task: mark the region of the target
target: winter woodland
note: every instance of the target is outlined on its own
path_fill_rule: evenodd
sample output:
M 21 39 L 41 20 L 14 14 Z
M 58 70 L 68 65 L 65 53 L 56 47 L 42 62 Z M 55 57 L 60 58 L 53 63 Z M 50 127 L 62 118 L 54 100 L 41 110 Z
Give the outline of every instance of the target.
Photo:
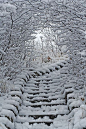
M 86 0 L 0 0 L 0 129 L 45 129 L 86 129 Z

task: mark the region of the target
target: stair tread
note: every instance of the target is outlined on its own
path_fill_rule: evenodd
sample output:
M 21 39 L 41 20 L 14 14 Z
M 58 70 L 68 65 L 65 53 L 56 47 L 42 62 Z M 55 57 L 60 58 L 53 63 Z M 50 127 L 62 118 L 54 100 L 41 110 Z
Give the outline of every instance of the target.
M 19 115 L 34 116 L 41 116 L 41 115 L 45 116 L 54 115 L 67 114 L 69 113 L 69 110 L 65 110 L 51 111 L 45 111 L 47 112 L 39 111 L 33 111 L 35 112 L 30 111 L 32 112 L 28 111 L 26 113 L 26 110 L 23 110 L 19 112 Z
M 29 105 L 30 106 L 35 106 L 38 105 L 36 106 L 41 105 L 39 106 L 44 105 L 59 105 L 63 104 L 64 105 L 65 104 L 65 100 L 60 100 L 56 102 L 43 102 L 31 103 L 27 101 L 24 101 L 23 104 L 27 106 Z

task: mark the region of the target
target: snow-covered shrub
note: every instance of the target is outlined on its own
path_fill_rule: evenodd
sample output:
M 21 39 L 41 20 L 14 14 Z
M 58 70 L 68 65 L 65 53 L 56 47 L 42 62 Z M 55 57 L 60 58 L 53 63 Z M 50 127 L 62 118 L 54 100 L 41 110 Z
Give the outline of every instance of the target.
M 1 94 L 6 93 L 7 93 L 11 90 L 13 90 L 15 86 L 14 85 L 13 83 L 7 80 L 3 79 L 1 80 L 0 81 L 0 90 Z
M 81 129 L 86 128 L 86 105 L 81 105 L 79 109 L 77 109 L 76 113 L 75 111 L 74 120 L 74 125 L 73 129 Z
M 43 62 L 47 63 L 48 62 L 52 62 L 52 61 L 51 57 L 47 56 L 49 57 L 45 57 L 43 58 Z

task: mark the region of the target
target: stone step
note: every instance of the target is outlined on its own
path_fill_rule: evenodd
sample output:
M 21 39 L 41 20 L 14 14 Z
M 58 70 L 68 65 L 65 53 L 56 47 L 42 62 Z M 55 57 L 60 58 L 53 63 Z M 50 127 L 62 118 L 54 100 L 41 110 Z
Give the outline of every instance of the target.
M 23 98 L 27 98 L 27 97 L 31 99 L 32 98 L 40 97 L 45 98 L 51 98 L 57 96 L 61 96 L 59 95 L 63 96 L 60 98 L 64 98 L 64 94 L 63 94 L 59 92 L 60 93 L 56 92 L 58 93 L 49 93 L 47 94 L 43 93 L 34 95 L 32 94 L 25 93 L 23 94 Z
M 59 105 L 53 106 L 55 105 L 50 106 L 46 106 L 46 105 L 41 106 L 41 108 L 39 107 L 34 107 L 36 108 L 29 106 L 27 106 L 27 107 L 23 105 L 21 107 L 22 110 L 27 110 L 28 111 L 29 110 L 33 112 L 34 111 L 44 111 L 42 110 L 49 111 L 47 110 L 51 111 L 62 110 L 66 109 L 64 110 L 68 110 L 68 106 L 66 105 Z
M 27 101 L 37 101 L 35 102 L 42 101 L 47 101 L 45 102 L 52 100 L 57 100 L 59 98 L 60 99 L 64 99 L 64 96 L 59 95 L 57 96 L 51 96 L 44 98 L 46 97 L 39 97 L 39 96 L 34 98 L 33 96 L 33 98 L 29 97 L 25 97 Z
M 65 100 L 63 98 L 62 100 L 58 100 L 49 102 L 42 102 L 32 103 L 28 101 L 24 100 L 23 103 L 25 106 L 35 106 L 48 105 L 46 106 L 51 105 L 51 106 L 54 105 L 65 105 Z
M 43 116 L 42 117 L 46 116 L 50 116 L 63 115 L 67 115 L 69 112 L 69 110 L 64 109 L 66 110 L 59 110 L 61 109 L 54 111 L 44 111 L 46 112 L 40 111 L 35 111 L 33 112 L 28 110 L 26 111 L 27 110 L 22 110 L 19 112 L 19 116 L 33 117 L 34 119 L 35 116 L 39 117 Z
M 21 116 L 17 116 L 17 122 L 21 123 L 19 122 L 24 123 L 25 122 L 29 122 L 29 124 L 40 123 L 47 123 L 45 124 L 53 123 L 53 119 L 55 117 L 57 116 L 52 116 L 54 115 L 50 116 L 52 118 L 51 120 L 48 116 L 44 116 L 40 117 L 38 116 L 37 120 L 35 115 L 33 119 L 33 117 Z
M 36 86 L 29 85 L 31 86 L 27 86 L 26 85 L 25 90 L 39 90 L 40 88 L 45 89 L 51 89 L 49 90 L 54 89 L 62 89 L 62 88 L 64 85 L 64 83 L 59 83 L 61 84 L 55 83 L 51 84 L 47 84 L 49 85 L 40 84 L 39 86 L 34 85 Z
M 34 95 L 43 93 L 48 94 L 48 93 L 52 93 L 56 92 L 54 93 L 61 92 L 61 90 L 57 89 L 52 89 L 54 90 L 49 91 L 51 90 L 46 90 L 34 91 L 29 91 L 25 90 L 24 92 L 29 94 L 33 94 Z

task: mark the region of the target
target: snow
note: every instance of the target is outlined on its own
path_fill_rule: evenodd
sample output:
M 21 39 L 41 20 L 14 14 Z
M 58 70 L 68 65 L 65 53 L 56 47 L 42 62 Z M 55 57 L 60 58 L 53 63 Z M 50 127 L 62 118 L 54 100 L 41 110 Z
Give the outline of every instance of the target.
M 0 129 L 7 129 L 4 124 L 0 123 Z
M 84 50 L 78 53 L 81 54 L 82 57 L 86 56 L 86 50 Z
M 13 100 L 10 98 L 8 99 L 3 102 L 14 105 L 17 107 L 19 107 L 19 102 L 15 101 L 17 100 Z
M 0 117 L 0 123 L 3 123 L 4 124 L 8 127 L 12 129 L 14 129 L 14 123 L 13 123 L 9 120 L 7 119 L 9 118 L 4 117 Z
M 18 96 L 14 96 L 13 98 L 13 95 L 11 99 L 14 100 L 18 101 L 16 102 L 22 103 L 21 97 L 20 99 Z
M 9 117 L 10 120 L 12 118 L 14 122 L 15 120 L 15 116 L 13 112 L 9 110 L 5 109 L 2 109 L 2 111 L 0 113 L 1 116 L 5 116 Z
M 5 104 L 1 106 L 3 107 L 1 108 L 11 110 L 17 115 L 18 111 L 17 111 L 16 107 L 10 104 Z
M 0 102 L 0 129 L 15 129 L 45 129 L 82 129 L 86 128 L 86 92 L 85 94 L 86 88 L 85 89 L 86 80 L 86 59 L 85 40 L 86 36 L 85 23 L 85 11 L 86 13 L 85 4 L 85 0 L 80 0 L 75 2 L 67 0 L 60 0 L 56 1 L 50 0 L 33 0 L 29 1 L 7 0 L 1 0 L 0 3 L 0 39 Z M 57 4 L 58 6 L 58 12 L 57 9 Z
M 9 95 L 13 96 L 17 96 L 21 97 L 22 95 L 21 91 L 13 91 L 9 92 Z
M 41 129 L 39 128 L 43 129 L 45 128 L 48 129 L 54 129 L 54 126 L 52 124 L 49 128 L 46 124 L 43 123 L 39 124 L 36 123 L 32 125 L 28 125 L 30 124 L 27 122 L 26 122 L 22 124 L 18 124 L 16 125 L 17 129 L 21 128 L 22 129 Z
M 70 105 L 70 111 L 72 107 L 78 107 L 82 104 L 81 100 L 73 100 L 73 101 Z
M 19 81 L 14 82 L 14 85 L 20 85 L 24 86 L 24 82 L 23 84 L 22 82 L 18 80 Z
M 59 116 L 55 119 L 53 125 L 54 123 L 55 128 L 61 129 L 66 128 L 64 129 L 68 129 L 68 123 L 67 118 L 68 120 L 67 116 L 63 116 L 65 117 L 58 115 Z
M 82 129 L 86 127 L 86 105 L 81 105 L 80 107 L 76 112 L 74 116 L 74 125 L 73 129 Z
M 16 6 L 13 5 L 9 3 L 0 3 L 0 6 L 4 8 L 4 9 L 8 8 L 12 9 L 10 11 L 16 12 Z
M 77 100 L 76 94 L 74 90 L 75 85 L 75 81 L 74 80 L 70 80 L 70 77 L 66 75 L 67 68 L 64 63 L 57 64 L 55 63 L 49 67 L 39 68 L 37 70 L 33 69 L 33 71 L 29 74 L 31 75 L 35 73 L 33 72 L 37 72 L 40 75 L 37 77 L 33 78 L 33 77 L 28 80 L 27 81 L 28 72 L 22 72 L 22 74 L 17 76 L 17 79 L 15 79 L 14 84 L 15 87 L 9 92 L 7 96 L 8 96 L 6 100 L 4 99 L 7 97 L 5 97 L 0 100 L 4 102 L 0 105 L 0 114 L 1 116 L 0 121 L 2 125 L 7 125 L 7 127 L 12 128 L 10 129 L 14 128 L 14 123 L 13 123 L 4 116 L 8 116 L 11 120 L 11 117 L 15 123 L 16 120 L 15 128 L 16 126 L 16 129 L 20 128 L 31 129 L 37 128 L 55 129 L 69 129 L 82 129 L 86 126 L 85 122 L 86 118 L 86 106 L 81 104 L 83 104 L 81 97 Z M 55 119 L 54 120 L 49 118 L 49 115 L 57 115 Z M 65 94 L 67 94 L 67 103 L 65 106 Z M 51 126 L 47 126 L 46 124 L 43 124 L 47 122 L 53 123 L 49 125 Z M 39 116 L 40 117 L 35 119 L 34 116 Z M 57 67 L 59 68 L 56 72 L 55 67 Z M 44 75 L 41 74 L 41 72 L 43 69 Z M 51 73 L 49 69 L 53 69 Z M 45 102 L 47 98 L 49 102 Z M 64 67 L 60 68 L 60 66 L 61 65 Z M 46 73 L 48 70 L 49 74 Z M 23 93 L 23 95 L 21 91 L 25 92 Z M 20 104 L 22 104 L 21 108 L 20 105 Z M 42 119 L 40 116 L 43 116 Z M 34 123 L 35 124 L 30 124 L 30 123 Z M 37 86 L 38 84 L 39 86 L 39 87 Z M 17 115 L 17 117 L 14 116 Z M 34 106 L 39 106 L 37 107 Z M 26 79 L 26 83 L 25 81 Z M 65 81 L 65 85 L 64 83 Z M 68 109 L 69 107 L 69 111 Z M 18 112 L 19 110 L 19 114 Z M 3 121 L 4 119 L 4 123 Z M 41 126 L 42 124 L 42 128 Z
M 3 55 L 7 55 L 6 54 L 1 48 L 0 51 Z
M 51 2 L 53 0 L 42 0 L 45 2 Z

